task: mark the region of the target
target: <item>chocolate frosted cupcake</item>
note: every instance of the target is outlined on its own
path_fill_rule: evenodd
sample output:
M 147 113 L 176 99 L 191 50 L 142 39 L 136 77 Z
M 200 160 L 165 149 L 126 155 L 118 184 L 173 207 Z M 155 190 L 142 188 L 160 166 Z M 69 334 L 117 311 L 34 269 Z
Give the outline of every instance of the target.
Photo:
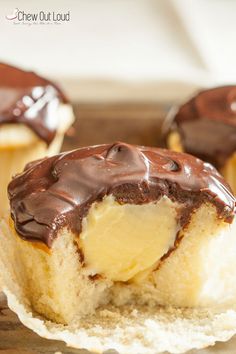
M 11 182 L 8 189 L 12 217 L 1 223 L 2 238 L 12 240 L 11 254 L 18 254 L 13 259 L 12 269 L 20 274 L 19 284 L 33 309 L 52 321 L 66 324 L 76 322 L 93 314 L 95 310 L 112 304 L 116 307 L 127 305 L 133 307 L 150 305 L 155 313 L 159 305 L 183 308 L 220 307 L 230 306 L 236 300 L 236 265 L 235 200 L 227 184 L 212 166 L 190 155 L 157 148 L 134 146 L 123 143 L 116 143 L 112 145 L 98 145 L 60 154 L 28 165 L 23 173 L 15 177 Z M 2 275 L 7 283 L 9 277 L 4 271 Z M 2 259 L 5 245 L 3 241 L 1 253 Z
M 213 164 L 224 176 L 230 184 L 236 194 L 236 86 L 224 86 L 202 91 L 197 94 L 187 102 L 178 108 L 172 110 L 166 119 L 164 131 L 167 136 L 167 144 L 169 148 L 178 151 L 185 151 Z
M 27 72 L 9 65 L 0 63 L 0 165 L 2 169 L 0 176 L 0 215 L 4 212 L 8 205 L 6 189 L 8 183 L 12 176 L 21 171 L 29 161 L 51 155 L 59 152 L 64 135 L 66 131 L 73 122 L 73 114 L 71 106 L 62 92 L 56 85 L 32 72 Z

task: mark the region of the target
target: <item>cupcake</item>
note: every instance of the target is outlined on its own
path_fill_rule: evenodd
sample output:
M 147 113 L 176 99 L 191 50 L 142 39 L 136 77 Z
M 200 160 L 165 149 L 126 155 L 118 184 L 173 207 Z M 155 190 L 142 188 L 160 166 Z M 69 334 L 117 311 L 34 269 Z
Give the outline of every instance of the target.
M 8 187 L 11 215 L 1 226 L 1 233 L 12 241 L 12 252 L 16 252 L 13 268 L 20 272 L 20 283 L 26 297 L 35 311 L 53 322 L 65 324 L 77 323 L 81 319 L 94 314 L 98 308 L 111 304 L 117 307 L 125 305 L 151 305 L 155 309 L 160 305 L 187 308 L 227 307 L 235 303 L 236 295 L 236 243 L 235 200 L 227 184 L 212 166 L 190 155 L 157 148 L 134 146 L 123 143 L 87 147 L 64 153 L 28 164 L 23 173 L 13 178 Z
M 48 80 L 43 78 L 32 72 L 28 72 L 2 63 L 0 65 L 0 165 L 2 169 L 0 176 L 0 215 L 4 213 L 8 207 L 8 203 L 6 189 L 11 177 L 23 170 L 25 164 L 32 160 L 37 159 L 54 154 L 59 152 L 65 132 L 69 128 L 73 121 L 73 114 L 72 109 L 68 101 L 60 89 L 53 83 Z
M 177 108 L 173 108 L 166 119 L 164 126 L 164 132 L 168 147 L 176 151 L 183 151 L 194 155 L 213 164 L 224 176 L 231 186 L 235 194 L 236 192 L 236 86 L 224 86 L 201 91 L 184 104 Z

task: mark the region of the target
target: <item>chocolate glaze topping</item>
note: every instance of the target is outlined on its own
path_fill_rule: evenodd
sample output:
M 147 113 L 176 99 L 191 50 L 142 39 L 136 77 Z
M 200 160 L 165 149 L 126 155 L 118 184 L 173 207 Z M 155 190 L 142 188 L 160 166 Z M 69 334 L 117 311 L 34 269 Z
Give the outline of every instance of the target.
M 57 115 L 57 110 L 60 102 L 66 103 L 67 99 L 58 87 L 53 83 L 43 78 L 32 72 L 27 72 L 12 66 L 6 64 L 0 63 L 0 125 L 3 124 L 19 123 L 24 124 L 31 128 L 37 135 L 49 145 L 55 136 L 58 124 Z
M 81 231 L 82 219 L 87 213 L 92 203 L 96 201 L 101 201 L 104 196 L 112 194 L 119 203 L 142 204 L 157 200 L 163 196 L 167 197 L 182 204 L 180 221 L 183 225 L 187 223 L 191 212 L 203 202 L 208 201 L 216 206 L 219 217 L 228 222 L 232 221 L 234 214 L 235 200 L 228 185 L 211 165 L 189 155 L 178 153 L 163 149 L 134 146 L 119 142 L 109 145 L 101 145 L 88 147 L 64 153 L 29 164 L 21 175 L 16 176 L 11 182 L 8 189 L 12 216 L 17 232 L 23 239 L 40 241 L 50 247 L 57 236 L 59 229 L 66 226 L 71 230 L 79 235 Z
M 211 89 L 200 92 L 186 103 L 179 108 L 176 114 L 171 117 L 171 130 L 176 130 L 180 133 L 181 141 L 186 152 L 196 155 L 204 160 L 212 163 L 218 168 L 222 167 L 226 161 L 236 150 L 236 86 L 225 86 Z

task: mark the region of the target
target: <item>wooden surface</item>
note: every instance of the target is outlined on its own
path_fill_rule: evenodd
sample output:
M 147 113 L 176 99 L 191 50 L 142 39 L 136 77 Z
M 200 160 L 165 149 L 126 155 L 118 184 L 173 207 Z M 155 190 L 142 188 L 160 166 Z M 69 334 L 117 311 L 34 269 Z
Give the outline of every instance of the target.
M 160 132 L 163 120 L 170 106 L 168 104 L 162 105 L 154 103 L 129 103 L 120 104 L 111 103 L 107 104 L 78 104 L 74 105 L 74 109 L 76 117 L 76 121 L 73 127 L 68 133 L 65 139 L 62 150 L 69 150 L 80 146 L 84 146 L 96 144 L 109 143 L 117 141 L 123 141 L 129 143 L 144 145 L 150 145 L 157 146 L 162 144 Z

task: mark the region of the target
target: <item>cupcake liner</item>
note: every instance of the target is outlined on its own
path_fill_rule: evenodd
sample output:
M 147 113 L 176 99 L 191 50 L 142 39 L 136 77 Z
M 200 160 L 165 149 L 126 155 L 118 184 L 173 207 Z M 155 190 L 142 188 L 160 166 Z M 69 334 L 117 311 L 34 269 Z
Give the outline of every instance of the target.
M 155 354 L 164 352 L 177 353 L 183 353 L 192 349 L 198 349 L 213 345 L 217 341 L 228 341 L 236 332 L 236 307 L 230 309 L 213 311 L 209 309 L 194 310 L 190 309 L 179 309 L 159 307 L 132 306 L 116 307 L 110 305 L 99 308 L 93 316 L 87 316 L 76 324 L 65 326 L 53 323 L 38 315 L 33 310 L 27 296 L 27 290 L 23 285 L 24 281 L 22 275 L 24 271 L 17 250 L 15 238 L 6 219 L 0 222 L 0 234 L 1 238 L 0 249 L 0 273 L 3 290 L 7 297 L 9 307 L 16 313 L 23 324 L 44 338 L 64 341 L 68 346 L 86 349 L 92 352 L 102 353 L 110 349 L 116 350 L 119 354 Z

